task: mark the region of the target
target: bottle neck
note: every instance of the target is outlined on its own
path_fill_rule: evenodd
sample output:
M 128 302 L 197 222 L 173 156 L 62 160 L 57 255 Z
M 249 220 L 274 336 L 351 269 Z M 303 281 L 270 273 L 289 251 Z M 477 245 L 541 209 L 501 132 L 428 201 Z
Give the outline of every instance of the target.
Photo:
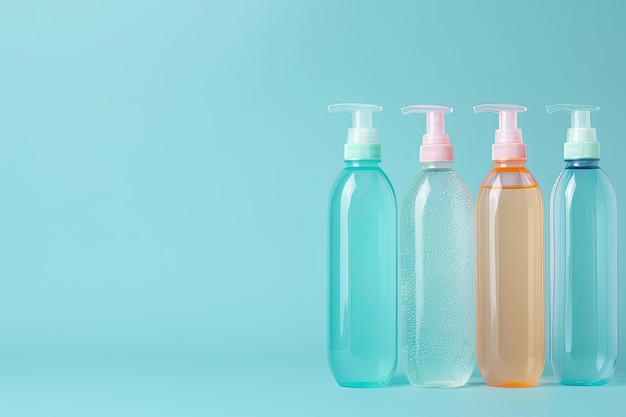
M 496 168 L 524 168 L 525 164 L 525 161 L 521 160 L 514 160 L 510 161 L 493 161 L 495 165 Z
M 566 164 L 565 169 L 588 169 L 599 168 L 599 159 L 591 159 L 587 160 L 572 160 L 566 161 Z
M 349 161 L 345 161 L 346 165 L 346 167 L 357 168 L 378 168 L 379 166 L 379 161 L 373 160 L 347 160 Z
M 452 162 L 450 161 L 429 161 L 427 162 L 422 162 L 422 169 L 447 169 L 451 168 Z

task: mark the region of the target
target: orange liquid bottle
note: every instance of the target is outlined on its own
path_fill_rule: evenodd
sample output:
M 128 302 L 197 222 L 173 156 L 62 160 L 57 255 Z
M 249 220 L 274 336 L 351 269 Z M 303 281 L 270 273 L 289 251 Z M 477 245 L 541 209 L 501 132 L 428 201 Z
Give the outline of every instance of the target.
M 516 112 L 525 111 L 525 107 L 510 105 L 485 105 L 476 107 L 475 111 L 497 111 L 500 115 L 500 128 L 496 132 L 496 142 L 493 147 L 493 158 L 495 166 L 482 184 L 478 197 L 477 206 L 477 352 L 480 373 L 489 385 L 504 387 L 526 387 L 535 385 L 543 372 L 545 360 L 544 267 L 544 232 L 543 203 L 540 189 L 532 174 L 525 168 L 526 154 L 525 146 L 522 142 L 521 130 L 516 127 Z

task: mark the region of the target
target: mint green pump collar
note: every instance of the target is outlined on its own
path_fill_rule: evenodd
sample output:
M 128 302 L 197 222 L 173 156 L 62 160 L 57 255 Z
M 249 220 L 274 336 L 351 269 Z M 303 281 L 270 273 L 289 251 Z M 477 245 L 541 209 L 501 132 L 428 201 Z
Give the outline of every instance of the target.
M 546 106 L 548 114 L 561 111 L 568 111 L 571 115 L 571 126 L 567 131 L 567 141 L 564 145 L 564 160 L 593 159 L 600 159 L 600 144 L 597 140 L 596 129 L 591 126 L 591 112 L 601 110 L 598 106 L 567 104 L 558 104 L 554 105 Z
M 571 143 L 564 143 L 564 160 L 594 159 L 600 159 L 600 143 L 596 142 L 595 143 L 591 142 Z
M 344 161 L 366 160 L 377 161 L 381 161 L 381 147 L 379 144 L 359 143 L 346 143 L 344 146 Z

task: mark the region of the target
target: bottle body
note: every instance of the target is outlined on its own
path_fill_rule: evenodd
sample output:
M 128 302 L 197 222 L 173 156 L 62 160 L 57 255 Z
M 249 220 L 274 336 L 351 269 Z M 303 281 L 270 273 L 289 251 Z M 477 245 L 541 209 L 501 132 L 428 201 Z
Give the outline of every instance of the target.
M 597 385 L 607 383 L 615 371 L 618 352 L 618 297 L 617 212 L 615 192 L 606 174 L 599 168 L 597 159 L 568 162 L 553 188 L 550 213 L 551 237 L 551 357 L 553 370 L 560 383 L 571 385 Z
M 337 179 L 330 196 L 329 219 L 329 263 L 328 360 L 333 376 L 339 385 L 354 387 L 373 387 L 386 385 L 394 374 L 397 362 L 397 207 L 394 191 L 387 177 L 376 162 L 361 162 L 348 163 Z
M 475 353 L 475 216 L 473 200 L 467 186 L 449 164 L 445 163 L 420 170 L 410 185 L 402 205 L 401 228 L 401 326 L 402 362 L 406 375 L 412 385 L 423 387 L 454 387 L 463 385 L 469 380 L 474 367 Z
M 477 201 L 477 302 L 478 326 L 478 363 L 481 374 L 489 385 L 505 387 L 522 387 L 535 385 L 543 371 L 545 358 L 544 267 L 544 221 L 542 196 L 536 181 L 522 163 L 498 163 L 483 183 Z

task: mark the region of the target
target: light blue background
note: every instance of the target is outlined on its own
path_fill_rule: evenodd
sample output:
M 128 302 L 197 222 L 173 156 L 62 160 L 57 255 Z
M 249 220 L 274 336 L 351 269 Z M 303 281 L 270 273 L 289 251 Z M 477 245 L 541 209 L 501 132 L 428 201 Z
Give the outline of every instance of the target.
M 608 387 L 571 388 L 555 385 L 548 365 L 542 387 L 523 390 L 492 389 L 479 380 L 463 389 L 428 391 L 409 388 L 399 374 L 390 388 L 357 391 L 337 388 L 327 370 L 325 352 L 327 196 L 332 182 L 342 166 L 342 148 L 350 121 L 347 115 L 328 115 L 325 105 L 338 102 L 370 102 L 383 105 L 384 112 L 375 116 L 383 147 L 383 164 L 400 198 L 418 167 L 418 147 L 424 128 L 423 117 L 402 117 L 399 108 L 414 103 L 442 103 L 456 107 L 446 121 L 458 161 L 454 164 L 475 194 L 491 166 L 490 149 L 497 117 L 472 114 L 473 104 L 510 101 L 530 108 L 518 118 L 528 144 L 529 166 L 541 185 L 547 210 L 551 186 L 562 168 L 562 144 L 569 121 L 567 115 L 546 116 L 544 105 L 560 102 L 598 104 L 603 110 L 592 117 L 602 144 L 603 166 L 616 186 L 619 208 L 620 263 L 626 266 L 626 181 L 623 164 L 626 75 L 624 8 L 619 1 L 574 2 L 418 1 L 110 1 L 6 2 L 0 6 L 0 410 L 2 416 L 171 416 L 492 414 L 539 415 L 561 412 L 588 414 L 624 403 L 624 370 Z M 626 354 L 626 285 L 621 274 L 621 355 Z

